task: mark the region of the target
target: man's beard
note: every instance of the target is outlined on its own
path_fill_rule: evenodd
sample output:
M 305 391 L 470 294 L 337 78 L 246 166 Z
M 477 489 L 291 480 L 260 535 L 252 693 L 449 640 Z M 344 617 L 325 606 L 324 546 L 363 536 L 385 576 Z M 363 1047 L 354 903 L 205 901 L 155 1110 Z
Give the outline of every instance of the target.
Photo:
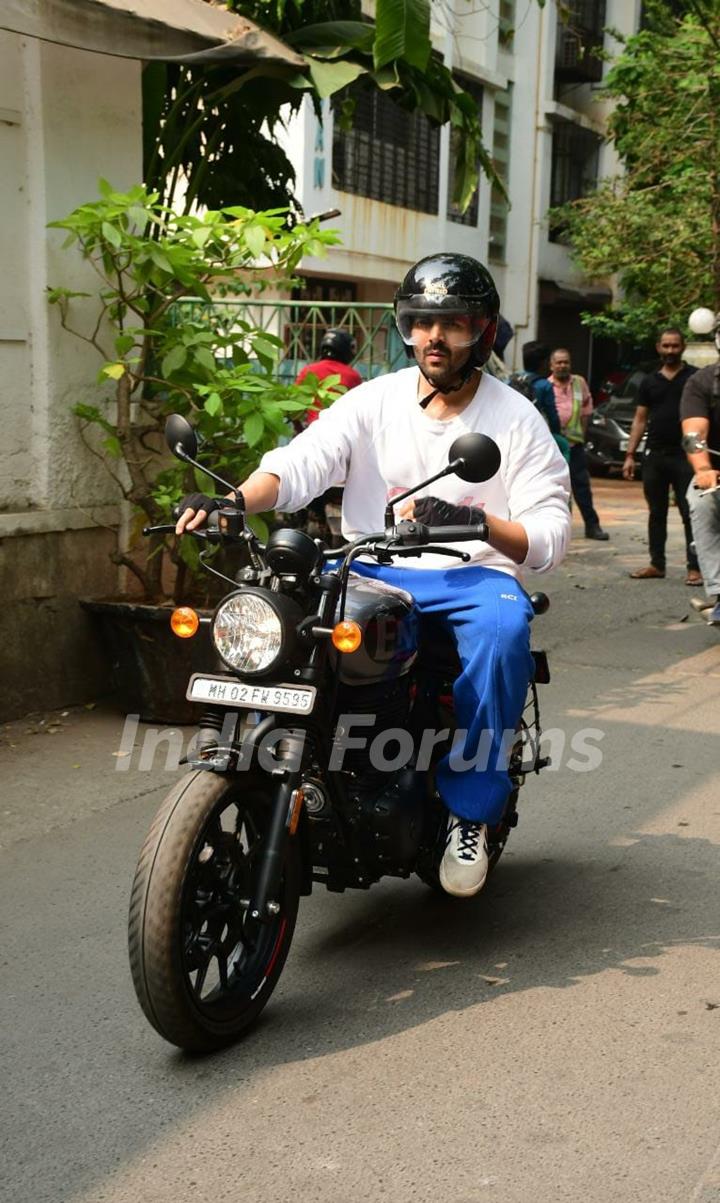
M 459 383 L 462 371 L 468 360 L 461 360 L 452 354 L 446 346 L 439 344 L 431 349 L 446 356 L 445 362 L 438 366 L 430 366 L 427 362 L 427 348 L 420 358 L 420 363 L 423 373 L 428 381 L 441 392 L 449 386 L 455 386 Z
M 556 379 L 560 381 L 565 381 L 570 379 L 572 374 L 570 370 L 566 370 L 554 370 L 553 374 Z
M 676 353 L 666 353 L 661 356 L 663 363 L 668 366 L 674 366 L 681 362 L 682 352 Z

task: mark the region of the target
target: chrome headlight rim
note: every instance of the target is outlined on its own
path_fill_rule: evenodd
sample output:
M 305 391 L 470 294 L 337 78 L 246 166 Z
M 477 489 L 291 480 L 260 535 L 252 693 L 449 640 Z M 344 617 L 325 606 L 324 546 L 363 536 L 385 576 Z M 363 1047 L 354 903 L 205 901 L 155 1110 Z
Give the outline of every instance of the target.
M 211 625 L 211 638 L 214 650 L 230 671 L 240 678 L 262 679 L 275 673 L 291 656 L 296 644 L 296 628 L 301 616 L 298 606 L 287 597 L 256 586 L 245 586 L 227 595 L 218 604 L 213 615 Z M 275 657 L 267 665 L 260 669 L 240 667 L 223 654 L 215 639 L 215 624 L 223 607 L 237 598 L 243 598 L 256 596 L 273 610 L 278 620 L 280 631 L 280 647 Z

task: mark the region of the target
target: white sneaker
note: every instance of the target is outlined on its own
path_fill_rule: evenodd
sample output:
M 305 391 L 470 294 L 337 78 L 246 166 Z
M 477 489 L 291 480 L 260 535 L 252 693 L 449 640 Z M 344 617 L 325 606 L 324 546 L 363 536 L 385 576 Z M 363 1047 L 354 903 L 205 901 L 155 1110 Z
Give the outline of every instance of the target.
M 460 897 L 469 897 L 479 892 L 485 884 L 489 867 L 487 841 L 487 827 L 485 823 L 473 822 L 459 818 L 450 813 L 449 818 L 446 849 L 440 865 L 439 874 L 440 883 L 447 893 Z

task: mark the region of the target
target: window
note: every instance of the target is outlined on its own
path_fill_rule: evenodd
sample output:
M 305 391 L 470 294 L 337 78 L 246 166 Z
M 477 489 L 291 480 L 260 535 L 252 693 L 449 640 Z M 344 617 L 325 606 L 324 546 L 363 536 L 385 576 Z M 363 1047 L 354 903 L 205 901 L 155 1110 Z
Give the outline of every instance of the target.
M 498 38 L 500 46 L 509 47 L 514 35 L 515 29 L 515 0 L 499 0 L 498 17 Z
M 604 0 L 570 0 L 567 6 L 567 14 L 564 23 L 559 24 L 556 48 L 555 79 L 560 83 L 598 82 L 602 79 L 603 63 L 592 52 L 603 45 L 606 4 Z
M 507 188 L 509 177 L 510 134 L 511 109 L 511 91 L 496 93 L 494 105 L 492 159 L 497 173 Z M 508 203 L 498 185 L 494 183 L 491 192 L 489 249 L 489 258 L 496 262 L 504 262 L 506 255 Z
M 477 188 L 471 202 L 464 214 L 460 212 L 459 207 L 453 203 L 452 197 L 455 185 L 455 168 L 462 135 L 459 129 L 451 129 L 450 138 L 448 172 L 448 205 L 447 216 L 449 220 L 467 226 L 476 227 L 478 220 L 478 191 Z M 456 75 L 456 81 L 476 102 L 479 120 L 482 115 L 482 108 L 483 90 L 481 85 L 471 77 Z M 476 171 L 479 175 L 479 160 L 476 166 Z
M 552 144 L 551 207 L 558 206 L 577 199 L 585 195 L 595 187 L 598 174 L 599 151 L 602 139 L 597 134 L 571 122 L 561 121 L 555 124 Z
M 439 188 L 439 129 L 432 126 L 423 113 L 410 114 L 399 108 L 383 91 L 368 92 L 352 85 L 345 93 L 356 101 L 351 130 L 342 130 L 338 118 L 339 104 L 334 105 L 336 118 L 334 127 L 332 164 L 333 186 L 340 190 L 420 212 L 437 213 Z

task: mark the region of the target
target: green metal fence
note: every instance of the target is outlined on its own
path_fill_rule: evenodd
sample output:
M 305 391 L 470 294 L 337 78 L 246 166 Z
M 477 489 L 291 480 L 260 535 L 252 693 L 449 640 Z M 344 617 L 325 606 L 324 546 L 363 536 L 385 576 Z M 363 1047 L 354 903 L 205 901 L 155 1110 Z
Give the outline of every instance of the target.
M 309 302 L 285 300 L 243 300 L 233 298 L 210 301 L 189 299 L 176 303 L 176 315 L 209 325 L 226 335 L 237 331 L 241 342 L 243 322 L 277 336 L 282 342 L 284 348 L 278 367 L 278 375 L 284 379 L 293 379 L 304 365 L 317 360 L 322 336 L 328 328 L 341 328 L 349 332 L 358 343 L 354 366 L 366 379 L 403 367 L 407 362 L 404 345 L 396 329 L 391 305 L 357 302 Z

